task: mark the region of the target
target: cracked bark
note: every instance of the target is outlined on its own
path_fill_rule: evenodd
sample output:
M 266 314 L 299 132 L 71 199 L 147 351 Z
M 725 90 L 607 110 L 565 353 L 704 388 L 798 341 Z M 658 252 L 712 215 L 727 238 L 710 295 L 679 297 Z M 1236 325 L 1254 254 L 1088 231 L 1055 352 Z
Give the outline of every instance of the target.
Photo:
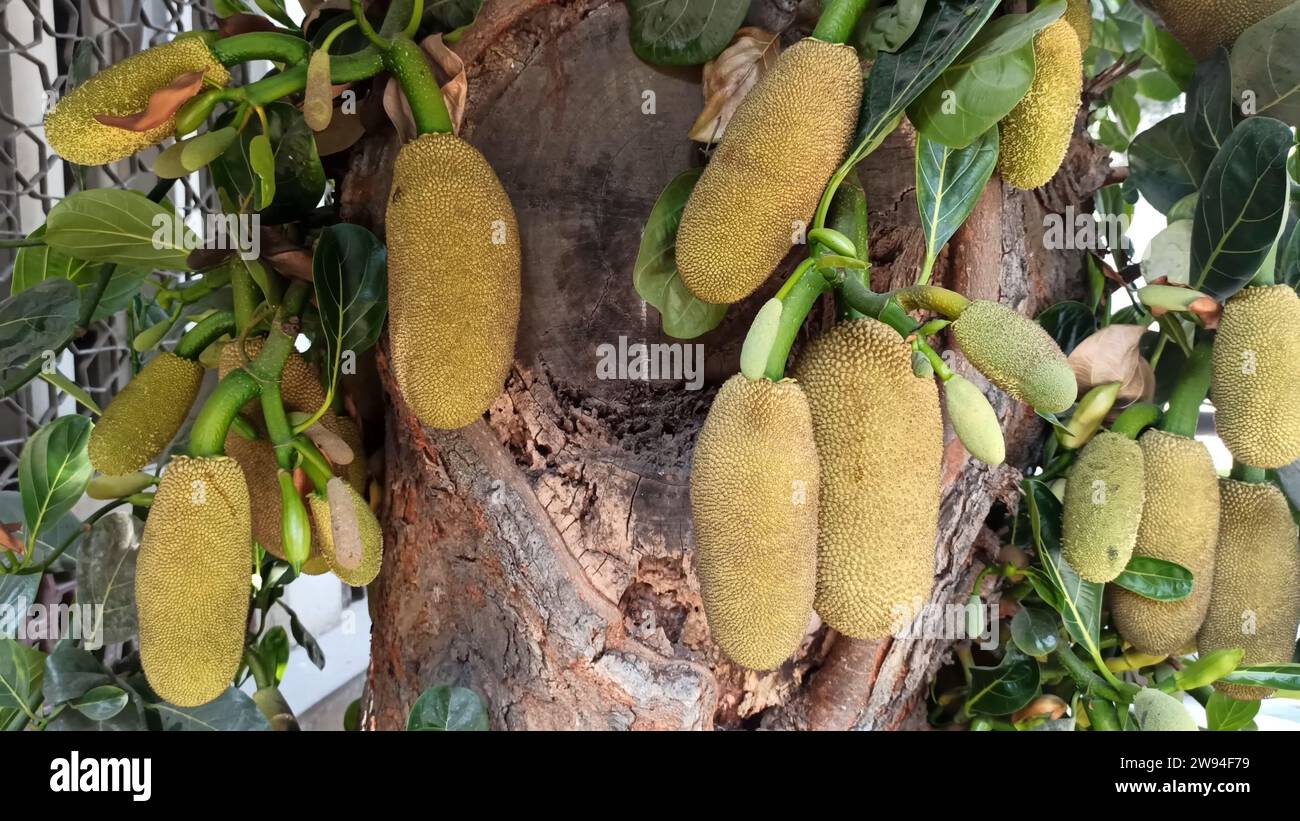
M 687 484 L 691 446 L 717 386 L 735 370 L 747 323 L 781 278 L 730 311 L 721 327 L 698 340 L 705 389 L 688 391 L 682 382 L 597 379 L 597 345 L 665 342 L 657 314 L 638 299 L 630 280 L 641 228 L 659 191 L 678 172 L 704 160 L 685 135 L 701 106 L 697 70 L 665 70 L 638 62 L 627 43 L 626 10 L 607 0 L 489 0 L 473 30 L 456 46 L 470 70 L 470 105 L 464 135 L 492 161 L 517 210 L 524 250 L 524 308 L 513 374 L 485 420 L 457 433 L 421 429 L 392 389 L 383 349 L 377 359 L 389 401 L 384 439 L 385 566 L 371 593 L 374 627 L 364 715 L 367 727 L 400 728 L 414 699 L 428 686 L 445 683 L 471 687 L 484 695 L 496 728 L 898 728 L 923 726 L 926 682 L 949 653 L 945 639 L 854 642 L 818 625 L 782 669 L 761 675 L 731 666 L 710 643 L 693 568 Z M 1106 177 L 1103 154 L 1081 139 L 1072 147 L 1070 169 L 1083 172 L 1036 195 L 1011 192 L 994 181 L 939 263 L 935 281 L 1033 313 L 1082 289 L 1080 255 L 1042 250 L 1042 215 L 1078 201 L 1096 176 Z M 984 523 L 995 503 L 1014 508 L 1020 468 L 1032 460 L 1042 428 L 1032 411 L 993 390 L 990 396 L 1007 432 L 1008 465 L 994 470 L 972 461 L 948 431 L 933 603 L 963 601 L 990 548 Z M 921 234 L 914 200 L 913 135 L 905 128 L 888 140 L 860 169 L 871 205 L 873 283 L 878 289 L 910 283 L 921 263 Z M 352 154 L 341 194 L 344 218 L 381 229 L 395 137 L 370 135 Z M 795 2 L 756 2 L 750 19 L 797 34 Z M 955 352 L 948 354 L 959 373 L 988 386 Z M 808 323 L 811 334 L 831 321 L 829 307 Z M 646 91 L 653 92 L 653 112 L 645 113 Z

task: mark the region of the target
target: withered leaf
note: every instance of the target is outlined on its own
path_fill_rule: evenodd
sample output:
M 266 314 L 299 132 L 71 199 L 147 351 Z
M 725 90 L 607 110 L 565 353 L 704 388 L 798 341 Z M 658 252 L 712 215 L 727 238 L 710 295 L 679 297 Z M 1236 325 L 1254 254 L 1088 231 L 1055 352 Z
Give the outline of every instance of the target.
M 688 133 L 690 139 L 706 143 L 720 141 L 733 114 L 750 89 L 775 65 L 780 52 L 779 36 L 756 27 L 745 27 L 738 30 L 733 42 L 718 57 L 706 64 L 703 70 L 703 82 L 704 108 Z
M 16 523 L 0 523 L 0 548 L 20 555 L 24 553 L 24 547 L 21 541 L 16 538 L 14 534 L 21 530 L 23 524 L 15 522 Z
M 218 29 L 220 36 L 224 38 L 241 34 L 265 31 L 272 32 L 278 31 L 279 27 L 268 18 L 253 14 L 240 12 L 221 20 Z
M 1075 374 L 1080 395 L 1098 385 L 1114 382 L 1121 383 L 1117 404 L 1129 404 L 1150 399 L 1155 390 L 1155 374 L 1149 363 L 1140 354 L 1139 343 L 1147 329 L 1141 325 L 1115 324 L 1106 327 L 1084 340 L 1069 355 L 1068 360 Z
M 133 115 L 124 117 L 96 114 L 95 119 L 104 125 L 136 132 L 144 132 L 156 128 L 171 119 L 179 109 L 203 88 L 204 70 L 181 74 L 170 84 L 152 93 L 145 109 Z

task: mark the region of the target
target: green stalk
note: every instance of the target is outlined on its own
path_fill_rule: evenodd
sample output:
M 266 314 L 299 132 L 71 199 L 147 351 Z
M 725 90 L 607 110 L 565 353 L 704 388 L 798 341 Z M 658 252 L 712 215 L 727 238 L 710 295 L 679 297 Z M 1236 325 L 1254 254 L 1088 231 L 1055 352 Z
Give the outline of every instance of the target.
M 264 60 L 287 64 L 297 64 L 309 58 L 311 47 L 307 41 L 296 35 L 278 32 L 252 32 L 219 39 L 209 45 L 214 57 L 225 66 L 229 67 L 256 60 Z
M 1160 409 L 1154 405 L 1149 403 L 1139 403 L 1131 406 L 1123 411 L 1111 425 L 1110 431 L 1136 440 L 1144 429 L 1156 423 L 1160 418 Z
M 969 299 L 954 291 L 931 285 L 917 285 L 912 287 L 898 290 L 893 293 L 900 305 L 907 310 L 921 310 L 935 312 L 951 320 L 957 319 L 970 303 Z
M 292 470 L 294 466 L 292 444 L 293 432 L 284 410 L 279 381 L 269 381 L 262 384 L 261 391 L 261 402 L 269 440 L 273 445 L 278 465 L 285 470 Z
M 1212 377 L 1212 342 L 1206 338 L 1196 344 L 1171 395 L 1168 408 L 1161 426 L 1163 431 L 1188 438 L 1195 438 L 1200 415 L 1200 408 L 1208 393 Z
M 234 332 L 236 328 L 235 315 L 228 311 L 218 311 L 205 318 L 184 334 L 173 350 L 174 355 L 191 360 L 196 360 L 205 349 L 222 336 Z
M 255 311 L 262 300 L 262 295 L 247 266 L 241 260 L 230 264 L 231 272 L 231 283 L 235 325 L 239 333 L 245 332 L 251 323 Z
M 216 457 L 224 455 L 224 444 L 228 431 L 245 405 L 258 397 L 260 390 L 258 382 L 243 367 L 230 372 L 225 376 L 200 410 L 191 430 L 189 442 L 189 453 L 195 457 Z
M 403 33 L 392 38 L 390 46 L 384 54 L 385 65 L 398 80 L 410 106 L 418 134 L 441 133 L 448 134 L 453 132 L 453 125 L 440 89 L 430 70 L 423 50 Z
M 847 305 L 862 314 L 876 319 L 892 327 L 905 338 L 911 335 L 917 328 L 917 324 L 902 306 L 888 294 L 879 294 L 872 291 L 864 284 L 852 278 L 848 278 L 842 285 L 841 292 Z
M 827 0 L 820 18 L 811 36 L 824 42 L 842 44 L 850 37 L 859 18 L 872 0 Z
M 779 381 L 783 378 L 790 351 L 806 318 L 819 298 L 830 287 L 825 278 L 816 271 L 812 260 L 806 260 L 794 272 L 778 294 L 783 306 L 776 338 L 773 344 L 764 375 L 772 381 Z
M 327 485 L 333 474 L 328 462 L 320 451 L 311 440 L 302 435 L 295 435 L 291 441 L 293 447 L 301 457 L 300 464 L 307 476 L 312 482 L 316 492 L 322 496 L 327 493 Z
M 1254 484 L 1262 484 L 1267 481 L 1267 477 L 1265 469 L 1254 467 L 1234 460 L 1231 472 L 1231 478 L 1245 483 Z
M 1126 701 L 1118 691 L 1089 668 L 1066 644 L 1062 643 L 1058 647 L 1056 653 L 1066 671 L 1085 695 L 1096 696 L 1115 702 L 1122 702 Z

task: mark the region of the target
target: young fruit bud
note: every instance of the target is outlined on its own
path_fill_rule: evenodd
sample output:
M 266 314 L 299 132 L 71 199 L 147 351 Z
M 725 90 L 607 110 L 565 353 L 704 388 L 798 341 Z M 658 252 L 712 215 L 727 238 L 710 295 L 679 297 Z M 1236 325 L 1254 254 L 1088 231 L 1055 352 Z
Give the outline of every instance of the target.
M 958 437 L 971 455 L 990 465 L 999 465 L 1005 460 L 1005 442 L 996 414 L 987 399 L 978 387 L 962 376 L 954 374 L 943 386 L 946 407 L 951 424 Z
M 1144 687 L 1134 698 L 1134 704 L 1137 721 L 1142 731 L 1197 731 L 1198 727 L 1179 699 L 1158 690 Z
M 740 360 L 741 371 L 744 376 L 752 381 L 763 378 L 779 328 L 783 305 L 780 300 L 774 298 L 767 301 L 757 314 L 743 343 Z
M 280 468 L 277 473 L 280 492 L 282 513 L 281 520 L 281 538 L 286 561 L 298 572 L 309 557 L 311 550 L 311 529 L 306 510 L 290 472 Z
M 1064 354 L 1051 336 L 1037 323 L 996 302 L 975 300 L 965 307 L 950 329 L 966 358 L 991 381 L 1014 398 L 1028 403 L 1038 410 L 1054 413 L 1064 412 L 1074 403 L 1077 393 L 1075 376 Z

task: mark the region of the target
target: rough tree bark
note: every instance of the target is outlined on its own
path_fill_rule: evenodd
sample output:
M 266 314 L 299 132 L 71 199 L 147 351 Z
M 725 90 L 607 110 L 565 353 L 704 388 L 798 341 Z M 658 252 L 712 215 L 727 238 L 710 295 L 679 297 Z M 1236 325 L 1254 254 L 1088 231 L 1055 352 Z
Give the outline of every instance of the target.
M 629 49 L 625 8 L 608 0 L 488 0 L 477 25 L 456 47 L 470 69 L 469 112 L 463 133 L 492 161 L 517 210 L 524 252 L 524 308 L 514 371 L 487 419 L 454 434 L 421 428 L 393 391 L 382 349 L 378 367 L 390 398 L 384 442 L 385 564 L 371 592 L 374 628 L 364 716 L 367 727 L 400 728 L 420 691 L 440 682 L 468 686 L 485 696 L 494 728 L 899 728 L 924 726 L 925 683 L 951 650 L 946 640 L 855 642 L 815 623 L 797 656 L 777 671 L 760 675 L 731 666 L 710 643 L 695 576 L 688 498 L 690 450 L 717 386 L 735 370 L 747 323 L 778 283 L 732 309 L 720 327 L 702 338 L 706 384 L 698 393 L 673 382 L 601 381 L 596 372 L 596 345 L 664 341 L 658 315 L 637 297 L 630 280 L 642 225 L 664 184 L 703 155 L 685 136 L 702 105 L 697 70 L 668 71 L 641 63 Z M 974 297 L 998 299 L 1029 315 L 1082 291 L 1081 256 L 1042 249 L 1043 216 L 1087 201 L 1107 176 L 1105 154 L 1080 137 L 1059 180 L 1037 195 L 1013 192 L 994 180 L 940 262 L 935 280 Z M 984 524 L 994 506 L 1015 509 L 1021 468 L 1033 460 L 1043 427 L 1030 409 L 990 392 L 1007 434 L 1008 464 L 995 470 L 971 460 L 948 430 L 933 603 L 964 602 L 975 574 L 998 546 Z M 912 134 L 904 125 L 860 169 L 870 202 L 873 284 L 878 289 L 911 283 L 921 263 L 922 243 L 915 202 Z M 354 153 L 341 195 L 345 218 L 381 229 L 395 137 L 370 137 Z M 797 38 L 805 24 L 791 0 L 756 2 L 750 20 Z M 955 352 L 947 354 L 961 374 L 987 385 Z M 813 333 L 832 319 L 827 311 L 809 323 Z M 655 94 L 652 114 L 643 110 L 647 90 Z

